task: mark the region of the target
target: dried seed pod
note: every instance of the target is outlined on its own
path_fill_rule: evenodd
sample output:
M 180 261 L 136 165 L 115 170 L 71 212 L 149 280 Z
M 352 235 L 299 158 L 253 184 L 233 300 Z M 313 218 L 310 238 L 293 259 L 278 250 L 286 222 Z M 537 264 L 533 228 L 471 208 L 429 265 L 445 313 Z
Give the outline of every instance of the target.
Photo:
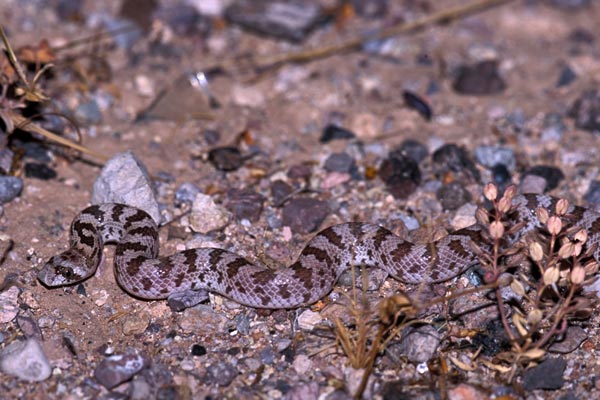
M 544 271 L 543 277 L 543 281 L 545 285 L 549 286 L 555 283 L 559 280 L 560 276 L 560 272 L 558 267 L 550 267 Z
M 517 190 L 516 186 L 514 185 L 510 185 L 505 189 L 503 197 L 507 198 L 511 201 L 516 196 Z
M 559 258 L 564 259 L 574 256 L 575 250 L 575 246 L 572 242 L 568 241 L 567 240 L 560 248 L 558 252 L 558 254 Z
M 599 265 L 597 261 L 595 260 L 589 260 L 584 266 L 585 271 L 587 276 L 595 275 L 598 271 L 599 269 Z
M 490 225 L 489 230 L 490 236 L 494 239 L 501 239 L 504 233 L 504 228 L 503 224 L 499 221 L 493 221 Z
M 582 284 L 585 279 L 585 269 L 579 265 L 577 265 L 572 269 L 570 277 L 571 282 L 575 285 L 579 285 Z
M 523 285 L 519 280 L 515 279 L 513 279 L 510 285 L 510 287 L 515 294 L 519 296 L 521 296 L 525 295 L 525 289 Z
M 564 215 L 568 212 L 569 204 L 568 200 L 564 199 L 559 199 L 557 203 L 555 208 L 556 214 L 560 216 Z
M 561 219 L 557 216 L 554 216 L 554 215 L 549 217 L 547 222 L 546 225 L 548 230 L 550 234 L 554 235 L 558 235 L 562 229 L 562 223 Z
M 483 192 L 485 197 L 490 201 L 494 201 L 497 199 L 498 193 L 497 187 L 494 183 L 489 183 L 485 185 Z
M 475 217 L 478 223 L 482 225 L 487 225 L 489 222 L 489 213 L 484 208 L 480 207 L 478 207 L 475 214 Z
M 527 316 L 527 321 L 530 326 L 534 326 L 538 324 L 542 319 L 543 315 L 542 311 L 536 308 L 535 308 L 531 310 Z
M 504 196 L 498 202 L 497 207 L 499 212 L 504 214 L 510 211 L 510 209 L 512 205 L 512 201 L 511 199 Z
M 537 208 L 535 212 L 538 219 L 542 224 L 546 224 L 549 218 L 549 214 L 547 210 L 544 208 Z
M 544 254 L 541 244 L 537 242 L 531 242 L 529 245 L 529 254 L 532 259 L 536 262 L 540 262 L 543 258 Z
M 586 242 L 588 237 L 587 232 L 585 229 L 581 229 L 574 235 L 574 239 L 582 244 Z

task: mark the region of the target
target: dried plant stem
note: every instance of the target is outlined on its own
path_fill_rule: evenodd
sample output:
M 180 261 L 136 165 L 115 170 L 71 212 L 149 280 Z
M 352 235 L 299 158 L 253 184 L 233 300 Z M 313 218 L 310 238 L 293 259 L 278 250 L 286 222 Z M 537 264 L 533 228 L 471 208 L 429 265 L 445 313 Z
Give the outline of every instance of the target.
M 459 6 L 432 14 L 416 20 L 392 26 L 381 31 L 377 34 L 370 36 L 361 36 L 350 39 L 340 44 L 325 46 L 318 48 L 286 53 L 263 57 L 255 57 L 253 60 L 255 66 L 259 69 L 274 67 L 283 63 L 296 62 L 298 63 L 311 61 L 328 57 L 337 54 L 358 49 L 366 42 L 373 40 L 379 40 L 420 29 L 438 23 L 447 22 L 483 11 L 487 9 L 509 3 L 514 0 L 481 0 L 463 6 Z
M 69 140 L 53 133 L 33 123 L 28 119 L 12 111 L 7 110 L 5 113 L 13 122 L 17 128 L 34 133 L 39 134 L 49 139 L 58 143 L 94 157 L 104 162 L 108 161 L 108 157 L 94 151 Z

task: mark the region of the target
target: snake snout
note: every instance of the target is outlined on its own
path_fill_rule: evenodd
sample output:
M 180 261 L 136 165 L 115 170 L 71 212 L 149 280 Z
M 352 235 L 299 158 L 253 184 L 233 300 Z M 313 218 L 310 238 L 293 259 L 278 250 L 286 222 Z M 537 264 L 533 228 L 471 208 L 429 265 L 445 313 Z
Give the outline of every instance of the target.
M 38 274 L 38 278 L 45 286 L 52 287 L 67 285 L 76 283 L 85 278 L 86 277 L 79 273 L 82 260 L 80 255 L 68 251 L 58 255 L 51 257 L 42 268 Z

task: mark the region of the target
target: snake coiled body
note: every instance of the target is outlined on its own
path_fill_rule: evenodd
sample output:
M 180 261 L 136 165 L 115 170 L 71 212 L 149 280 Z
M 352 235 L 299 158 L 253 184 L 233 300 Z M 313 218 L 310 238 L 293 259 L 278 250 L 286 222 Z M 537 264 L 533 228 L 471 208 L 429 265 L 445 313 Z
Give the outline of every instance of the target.
M 415 244 L 402 239 L 383 227 L 367 223 L 346 223 L 327 228 L 317 234 L 309 241 L 293 264 L 275 271 L 250 262 L 240 255 L 217 248 L 202 248 L 186 250 L 166 257 L 158 257 L 159 247 L 157 224 L 146 212 L 126 205 L 108 203 L 85 208 L 72 222 L 70 230 L 70 249 L 51 258 L 43 267 L 38 276 L 41 282 L 50 287 L 73 284 L 93 275 L 101 260 L 103 245 L 110 242 L 116 242 L 114 261 L 117 282 L 128 294 L 145 299 L 162 299 L 189 291 L 218 293 L 244 305 L 260 308 L 290 308 L 311 304 L 327 294 L 343 271 L 352 265 L 367 265 L 381 268 L 396 279 L 407 283 L 440 282 L 453 278 L 478 261 L 472 245 L 486 247 L 481 226 L 477 224 L 457 231 L 429 244 Z M 556 199 L 543 195 L 518 195 L 513 200 L 515 222 L 524 224 L 513 240 L 540 226 L 534 211 L 540 207 L 553 211 Z M 588 230 L 588 247 L 600 243 L 600 214 L 580 207 L 571 206 L 569 212 L 572 216 L 573 224 Z M 594 256 L 598 259 L 599 249 Z

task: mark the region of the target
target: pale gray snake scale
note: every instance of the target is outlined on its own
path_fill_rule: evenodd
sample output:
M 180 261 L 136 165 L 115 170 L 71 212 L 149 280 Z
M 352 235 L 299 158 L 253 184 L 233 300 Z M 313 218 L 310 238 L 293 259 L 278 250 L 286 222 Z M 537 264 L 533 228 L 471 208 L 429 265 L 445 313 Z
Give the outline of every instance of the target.
M 254 264 L 237 254 L 216 248 L 203 248 L 187 250 L 159 258 L 158 228 L 152 218 L 144 211 L 125 205 L 108 203 L 88 207 L 75 217 L 70 229 L 70 249 L 51 258 L 37 275 L 42 283 L 50 287 L 74 284 L 93 275 L 101 260 L 103 245 L 110 242 L 116 242 L 114 261 L 116 281 L 129 294 L 142 299 L 162 299 L 192 292 L 205 299 L 206 292 L 218 293 L 244 305 L 259 308 L 292 308 L 314 303 L 329 292 L 342 272 L 352 265 L 366 265 L 378 267 L 400 281 L 408 283 L 439 282 L 453 278 L 478 262 L 471 244 L 484 246 L 481 226 L 477 224 L 454 232 L 435 242 L 427 244 L 415 244 L 402 239 L 383 227 L 367 223 L 345 223 L 327 228 L 315 235 L 306 245 L 295 262 L 287 267 L 275 270 Z M 551 210 L 557 200 L 547 195 L 518 195 L 513 200 L 515 222 L 522 222 L 523 226 L 514 240 L 540 226 L 534 210 L 541 207 Z M 573 224 L 588 230 L 588 247 L 600 243 L 600 214 L 581 207 L 571 206 L 569 211 L 573 216 Z M 598 260 L 600 249 L 594 255 Z

